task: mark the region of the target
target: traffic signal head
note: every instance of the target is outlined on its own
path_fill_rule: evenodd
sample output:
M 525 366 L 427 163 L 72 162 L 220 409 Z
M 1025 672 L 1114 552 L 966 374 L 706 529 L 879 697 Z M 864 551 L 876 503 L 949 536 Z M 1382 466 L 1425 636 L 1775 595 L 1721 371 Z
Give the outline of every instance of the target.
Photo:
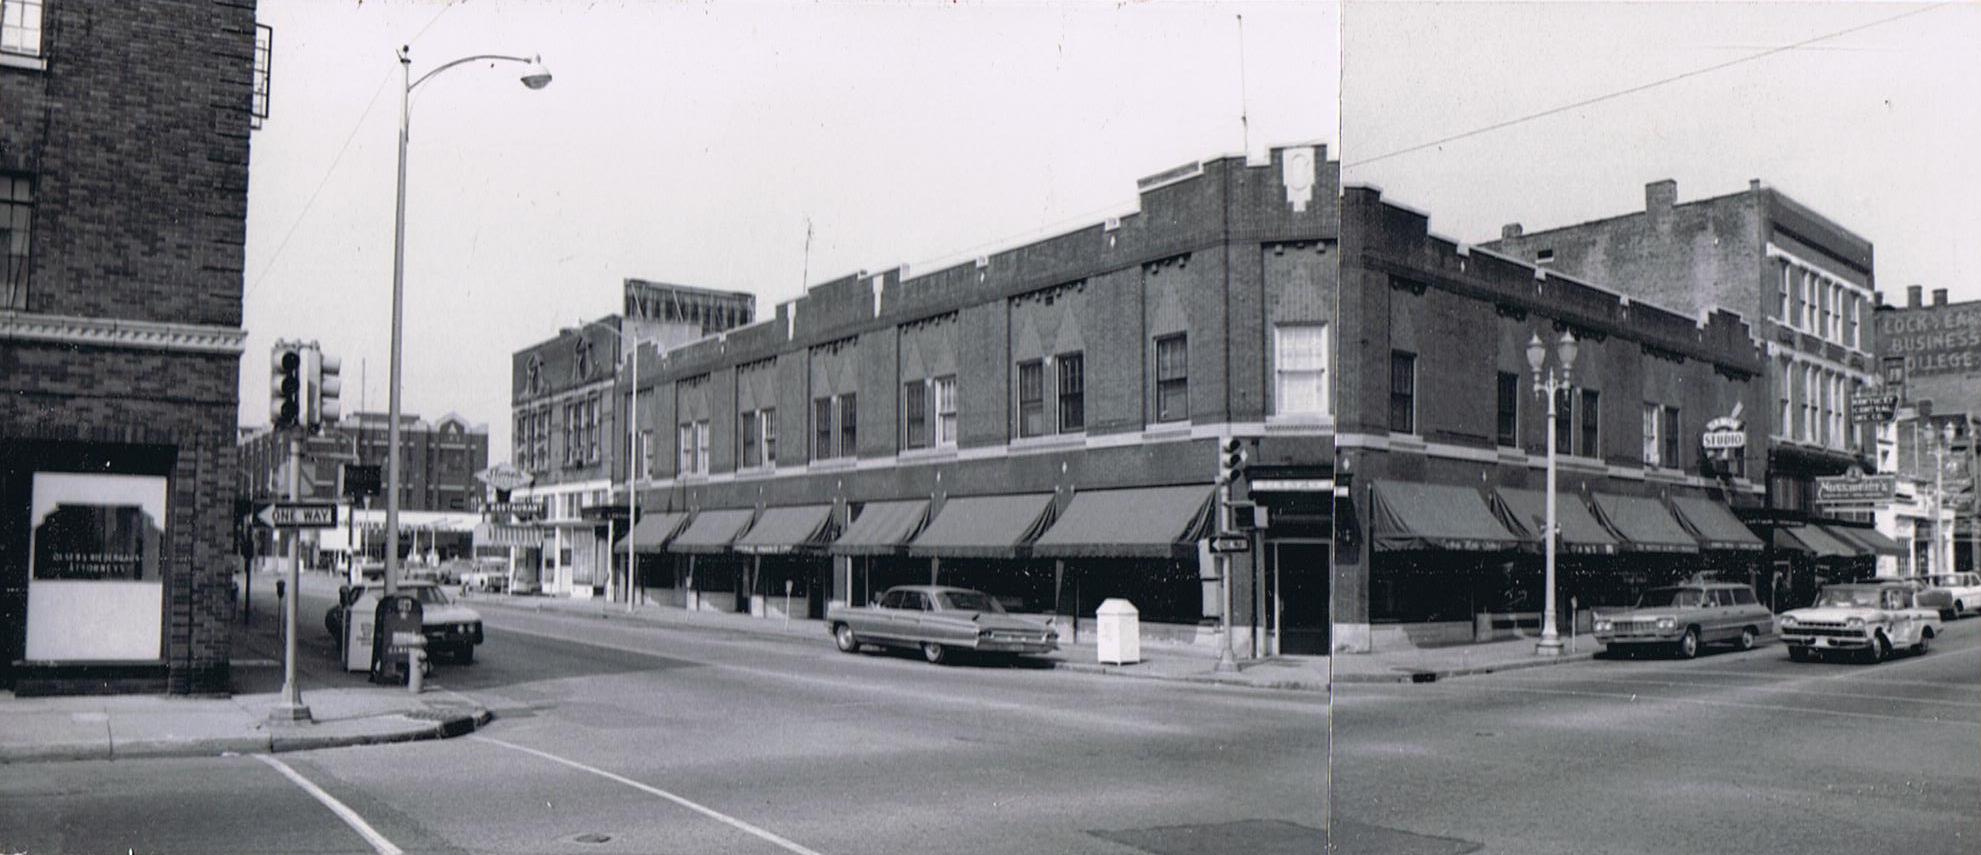
M 297 346 L 279 341 L 271 351 L 271 422 L 275 428 L 295 427 L 301 415 L 302 359 Z
M 315 409 L 317 419 L 314 425 L 319 428 L 337 422 L 341 417 L 341 360 L 335 356 L 319 355 L 318 368 L 311 384 L 317 398 Z
M 1241 475 L 1247 456 L 1242 440 L 1236 437 L 1226 437 L 1219 440 L 1218 453 L 1218 467 L 1217 482 L 1219 486 L 1229 485 Z

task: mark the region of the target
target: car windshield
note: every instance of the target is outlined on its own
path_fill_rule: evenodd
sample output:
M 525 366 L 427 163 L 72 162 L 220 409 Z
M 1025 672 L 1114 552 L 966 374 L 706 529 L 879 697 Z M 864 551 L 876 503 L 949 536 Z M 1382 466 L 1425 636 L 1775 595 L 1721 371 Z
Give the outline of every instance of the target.
M 1815 604 L 1819 607 L 1858 607 L 1863 608 L 1876 607 L 1878 603 L 1878 588 L 1826 588 L 1819 595 Z
M 1701 605 L 1706 593 L 1698 589 L 1680 588 L 1660 588 L 1647 591 L 1638 602 L 1638 608 L 1667 607 L 1697 607 Z
M 1002 606 L 994 599 L 983 593 L 974 591 L 951 591 L 941 595 L 946 610 L 989 612 L 1004 612 Z
M 451 601 L 438 586 L 428 585 L 417 585 L 415 586 L 401 586 L 400 590 L 402 594 L 414 596 L 425 606 L 443 606 L 450 605 Z M 371 589 L 369 593 L 382 593 L 382 589 Z

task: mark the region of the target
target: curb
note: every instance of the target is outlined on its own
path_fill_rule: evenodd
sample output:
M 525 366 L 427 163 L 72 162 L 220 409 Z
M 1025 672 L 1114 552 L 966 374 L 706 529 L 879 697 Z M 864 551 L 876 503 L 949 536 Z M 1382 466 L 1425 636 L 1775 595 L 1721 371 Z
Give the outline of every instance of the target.
M 1515 660 L 1482 665 L 1442 669 L 1403 669 L 1398 673 L 1334 673 L 1332 680 L 1337 683 L 1383 684 L 1388 683 L 1428 683 L 1451 677 L 1466 676 L 1553 666 L 1593 660 L 1597 651 L 1564 654 L 1558 657 Z
M 180 741 L 150 740 L 113 745 L 109 741 L 0 747 L 0 765 L 25 763 L 152 758 L 190 758 L 245 754 L 277 753 L 453 738 L 469 734 L 494 719 L 493 713 L 482 707 L 472 711 L 435 719 L 414 717 L 411 713 L 395 713 L 373 717 L 398 719 L 410 725 L 382 732 L 327 734 L 296 732 L 307 725 L 279 726 L 256 736 L 220 737 Z
M 1326 680 L 1293 679 L 1289 680 L 1249 680 L 1242 677 L 1215 673 L 1199 674 L 1166 674 L 1137 671 L 1121 666 L 1057 660 L 1054 669 L 1148 680 L 1231 686 L 1235 687 L 1312 692 L 1327 692 L 1330 688 Z

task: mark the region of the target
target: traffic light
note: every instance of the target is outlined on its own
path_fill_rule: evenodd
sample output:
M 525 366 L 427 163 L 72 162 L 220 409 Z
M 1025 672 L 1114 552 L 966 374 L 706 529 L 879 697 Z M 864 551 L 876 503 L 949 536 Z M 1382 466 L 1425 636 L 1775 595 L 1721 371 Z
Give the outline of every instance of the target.
M 302 407 L 301 424 L 312 432 L 319 432 L 325 425 L 336 422 L 340 416 L 341 364 L 337 358 L 325 355 L 313 344 L 303 351 L 302 384 Z
M 1242 440 L 1236 437 L 1226 437 L 1219 440 L 1218 453 L 1218 464 L 1217 485 L 1222 486 L 1229 485 L 1242 475 L 1247 456 Z
M 272 425 L 278 429 L 296 426 L 301 413 L 301 378 L 302 358 L 296 345 L 285 342 L 277 342 L 271 353 L 271 393 L 270 414 Z

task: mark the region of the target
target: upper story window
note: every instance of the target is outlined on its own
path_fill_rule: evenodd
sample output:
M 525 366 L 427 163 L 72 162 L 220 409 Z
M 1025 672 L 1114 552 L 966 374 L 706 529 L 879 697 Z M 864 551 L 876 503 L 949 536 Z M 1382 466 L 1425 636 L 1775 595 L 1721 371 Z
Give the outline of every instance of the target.
M 1780 265 L 1777 287 L 1775 318 L 1782 323 L 1793 325 L 1793 319 L 1790 313 L 1790 294 L 1793 284 L 1794 268 L 1784 260 Z
M 1046 432 L 1045 409 L 1045 375 L 1043 360 L 1030 360 L 1018 364 L 1019 405 L 1018 418 L 1019 437 L 1033 437 L 1042 435 Z
M 0 173 L 0 250 L 4 250 L 4 260 L 0 262 L 0 309 L 25 309 L 30 255 L 30 241 L 33 207 L 33 181 L 26 176 Z
M 652 478 L 654 466 L 653 431 L 649 429 L 643 429 L 638 436 L 638 444 L 637 457 L 642 477 Z
M 42 56 L 42 26 L 43 0 L 0 0 L 0 53 L 37 57 Z
M 1389 428 L 1391 432 L 1408 434 L 1415 433 L 1415 354 L 1400 351 L 1392 351 L 1390 366 L 1390 391 Z
M 777 446 L 778 442 L 776 413 L 775 408 L 766 408 L 758 412 L 762 452 L 762 465 L 773 468 L 777 463 Z
M 1672 468 L 1682 468 L 1682 461 L 1680 457 L 1680 439 L 1681 435 L 1680 420 L 1680 410 L 1675 407 L 1663 407 L 1661 415 L 1661 425 L 1660 436 L 1662 443 L 1662 465 Z
M 1328 359 L 1326 324 L 1282 324 L 1275 327 L 1274 371 L 1275 375 L 1274 410 L 1278 415 L 1323 415 L 1328 411 L 1326 370 Z
M 1156 419 L 1160 422 L 1184 420 L 1189 417 L 1188 390 L 1188 350 L 1186 334 L 1175 334 L 1157 338 L 1155 342 L 1156 375 Z
M 710 461 L 710 427 L 708 419 L 679 423 L 677 433 L 678 475 L 705 475 L 709 473 Z
M 953 374 L 933 379 L 936 414 L 935 426 L 936 432 L 935 442 L 938 447 L 954 447 L 957 443 L 958 429 L 956 387 L 956 378 Z
M 1520 376 L 1516 373 L 1498 372 L 1496 376 L 1496 445 L 1503 447 L 1518 447 L 1518 407 L 1520 395 Z
M 839 439 L 840 443 L 839 456 L 852 457 L 857 455 L 857 407 L 856 396 L 853 392 L 838 396 Z
M 840 395 L 816 398 L 814 402 L 812 460 L 821 460 L 855 456 L 857 452 L 857 398 L 853 392 Z
M 738 421 L 739 445 L 741 452 L 738 468 L 770 467 L 776 465 L 776 424 L 774 407 L 740 413 Z
M 927 380 L 915 380 L 903 384 L 903 447 L 911 449 L 929 447 L 931 443 L 930 422 L 929 384 Z
M 1581 432 L 1579 438 L 1578 455 L 1589 458 L 1599 458 L 1601 451 L 1599 431 L 1600 421 L 1600 394 L 1595 390 L 1582 389 L 1580 394 L 1581 422 Z
M 1055 361 L 1056 370 L 1058 411 L 1057 415 L 1058 431 L 1062 433 L 1081 431 L 1085 429 L 1084 416 L 1084 355 L 1080 352 L 1059 355 Z

